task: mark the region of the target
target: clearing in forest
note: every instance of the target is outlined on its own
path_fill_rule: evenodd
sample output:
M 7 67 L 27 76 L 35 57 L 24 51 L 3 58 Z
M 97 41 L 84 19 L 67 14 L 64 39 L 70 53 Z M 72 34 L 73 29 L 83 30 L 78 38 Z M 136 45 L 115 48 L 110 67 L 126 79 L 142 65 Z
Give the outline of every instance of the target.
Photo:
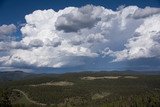
M 106 76 L 98 77 L 86 76 L 88 77 L 83 77 L 80 79 L 85 80 L 90 80 L 103 79 L 117 79 L 121 77 L 122 76 Z
M 63 81 L 56 82 L 50 81 L 52 82 L 43 83 L 41 84 L 29 85 L 34 87 L 39 86 L 70 86 L 74 84 L 73 82 Z

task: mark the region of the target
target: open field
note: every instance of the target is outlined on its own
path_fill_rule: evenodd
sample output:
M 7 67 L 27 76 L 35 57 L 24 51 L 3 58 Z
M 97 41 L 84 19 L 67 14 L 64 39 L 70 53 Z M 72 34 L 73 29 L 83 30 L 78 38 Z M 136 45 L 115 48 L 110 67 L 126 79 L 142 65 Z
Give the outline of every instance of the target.
M 160 75 L 151 75 L 139 74 L 121 73 L 95 72 L 81 72 L 79 73 L 53 74 L 49 75 L 45 75 L 28 78 L 21 80 L 14 80 L 6 82 L 1 82 L 0 92 L 1 104 L 2 104 L 4 95 L 8 96 L 11 100 L 7 100 L 15 107 L 39 107 L 43 106 L 48 107 L 160 107 Z
M 96 77 L 91 76 L 93 77 L 89 76 L 86 76 L 88 77 L 83 77 L 80 79 L 85 80 L 90 80 L 103 79 L 117 79 L 121 77 L 122 76 L 108 76 Z
M 42 86 L 69 86 L 74 84 L 71 82 L 66 81 L 62 81 L 54 82 L 52 81 L 50 82 L 38 84 L 28 85 L 31 86 L 35 87 Z

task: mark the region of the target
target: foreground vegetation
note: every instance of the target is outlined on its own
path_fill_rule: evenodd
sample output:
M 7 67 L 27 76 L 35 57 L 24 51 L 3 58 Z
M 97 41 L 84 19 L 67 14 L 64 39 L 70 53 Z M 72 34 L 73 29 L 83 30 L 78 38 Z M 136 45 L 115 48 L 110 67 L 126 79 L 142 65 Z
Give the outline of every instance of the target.
M 115 72 L 117 73 L 99 72 L 83 72 L 79 73 L 69 73 L 58 75 L 49 75 L 37 76 L 34 78 L 29 78 L 22 80 L 11 81 L 5 82 L 1 82 L 0 91 L 0 107 L 39 107 L 43 106 L 48 107 L 160 107 L 160 75 L 149 75 L 139 74 L 123 73 Z M 68 86 L 67 83 L 73 84 Z M 54 85 L 50 84 L 47 83 L 54 83 Z M 58 84 L 59 85 L 55 85 L 55 83 Z M 60 85 L 57 83 L 61 83 Z

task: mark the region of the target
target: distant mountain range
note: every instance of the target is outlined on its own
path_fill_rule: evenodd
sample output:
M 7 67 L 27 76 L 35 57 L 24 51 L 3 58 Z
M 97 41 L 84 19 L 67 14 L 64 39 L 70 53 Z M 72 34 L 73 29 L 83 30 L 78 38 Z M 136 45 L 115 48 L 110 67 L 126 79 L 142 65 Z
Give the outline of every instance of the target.
M 6 71 L 4 72 L 0 72 L 0 81 L 7 81 L 18 80 L 25 79 L 23 78 L 34 76 L 35 74 L 23 72 L 24 71 Z
M 1 82 L 6 81 L 20 80 L 25 79 L 33 78 L 37 77 L 48 76 L 60 75 L 62 74 L 44 73 L 39 74 L 33 73 L 28 73 L 21 71 L 0 71 L 0 80 Z M 91 74 L 96 73 L 105 74 L 103 75 L 108 74 L 113 74 L 126 75 L 124 74 L 129 75 L 139 75 L 137 74 L 146 75 L 160 75 L 160 71 L 132 71 L 128 70 L 126 71 L 95 71 L 97 72 L 93 71 L 87 71 L 77 72 L 63 73 L 66 74 Z

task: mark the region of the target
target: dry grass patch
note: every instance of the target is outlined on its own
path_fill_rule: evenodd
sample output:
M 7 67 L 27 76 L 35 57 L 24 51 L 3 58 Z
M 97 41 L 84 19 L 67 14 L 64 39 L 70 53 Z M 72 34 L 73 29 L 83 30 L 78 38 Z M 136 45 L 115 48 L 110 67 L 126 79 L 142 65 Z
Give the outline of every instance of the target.
M 106 76 L 100 77 L 96 77 L 86 76 L 88 77 L 83 77 L 80 79 L 85 80 L 90 80 L 103 79 L 117 79 L 121 77 L 122 76 Z
M 102 99 L 107 96 L 111 94 L 110 93 L 104 92 L 100 93 L 97 93 L 92 96 L 92 100 Z
M 30 85 L 31 86 L 35 86 L 33 87 L 40 86 L 70 86 L 75 84 L 72 82 L 64 81 L 54 82 L 50 81 L 52 82 L 42 83 L 43 84 Z
M 137 79 L 139 77 L 133 76 L 124 76 L 124 78 L 131 79 Z

